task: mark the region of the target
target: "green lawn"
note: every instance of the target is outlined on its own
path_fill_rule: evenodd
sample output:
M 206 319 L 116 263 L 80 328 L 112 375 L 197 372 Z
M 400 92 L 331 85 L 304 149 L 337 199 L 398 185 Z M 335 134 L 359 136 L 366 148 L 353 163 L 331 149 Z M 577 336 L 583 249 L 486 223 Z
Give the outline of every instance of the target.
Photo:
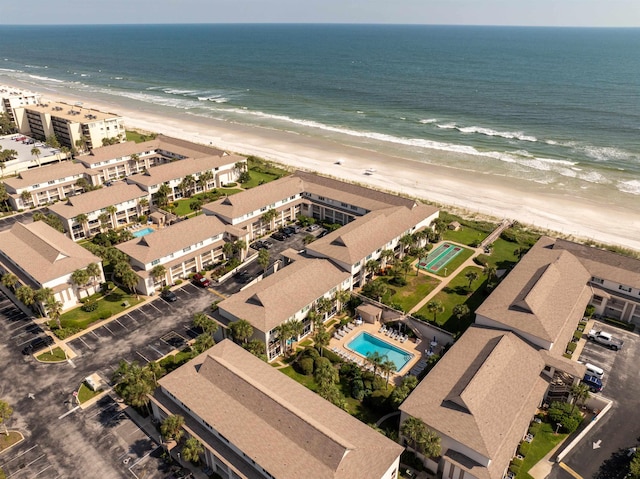
M 43 362 L 58 362 L 65 361 L 67 358 L 64 351 L 60 347 L 56 347 L 50 352 L 48 351 L 41 354 L 35 358 Z
M 137 143 L 140 143 L 151 139 L 157 135 L 153 133 L 151 134 L 144 134 L 136 131 L 132 131 L 126 130 L 126 140 L 129 141 L 133 141 Z
M 484 240 L 488 234 L 478 229 L 473 228 L 469 226 L 462 226 L 458 231 L 447 229 L 443 232 L 442 236 L 444 240 L 456 242 L 470 246 L 478 244 Z
M 309 389 L 313 391 L 317 391 L 317 386 L 313 376 L 307 376 L 299 373 L 294 370 L 292 366 L 288 366 L 278 370 L 283 373 Z
M 249 172 L 251 179 L 250 181 L 242 183 L 242 187 L 246 189 L 252 188 L 262 184 L 267 183 L 279 178 L 280 175 L 273 174 L 268 172 L 249 170 Z
M 231 195 L 243 191 L 242 189 L 236 188 L 217 188 L 217 189 L 195 195 L 190 198 L 181 199 L 173 202 L 174 208 L 172 212 L 178 216 L 186 216 L 194 213 L 189 204 L 196 199 L 200 199 L 203 205 L 216 200 L 226 195 Z
M 455 306 L 459 304 L 466 304 L 472 313 L 484 301 L 485 297 L 483 285 L 487 279 L 480 268 L 471 266 L 462 270 L 449 284 L 449 285 L 436 295 L 434 299 L 441 301 L 446 310 L 436 316 L 436 322 L 446 330 L 452 333 L 462 333 L 473 321 L 473 313 L 466 318 L 459 319 L 453 315 L 452 311 Z M 471 270 L 478 272 L 479 276 L 472 284 L 470 293 L 466 292 L 470 282 L 464 275 Z M 417 313 L 431 320 L 433 319 L 433 313 L 429 312 L 425 304 Z
M 77 328 L 84 329 L 94 322 L 110 317 L 136 305 L 145 300 L 136 298 L 136 296 L 127 293 L 118 287 L 108 295 L 97 301 L 98 307 L 95 311 L 89 312 L 82 311 L 80 306 L 61 315 L 60 321 L 63 328 Z M 128 306 L 123 305 L 127 301 Z M 55 322 L 53 323 L 55 329 Z
M 542 423 L 538 433 L 536 433 L 517 475 L 515 479 L 534 479 L 527 472 L 558 444 L 566 438 L 568 434 L 555 434 L 552 426 L 548 423 Z
M 104 391 L 101 389 L 97 391 L 93 391 L 88 387 L 83 382 L 78 392 L 78 400 L 80 404 L 85 402 L 102 393 Z
M 463 250 L 454 257 L 450 262 L 446 264 L 446 276 L 445 273 L 445 268 L 442 268 L 435 274 L 442 277 L 448 276 L 459 267 L 468 259 L 473 255 L 473 251 L 464 247 Z
M 440 283 L 437 279 L 421 274 L 417 276 L 412 272 L 406 275 L 407 285 L 400 287 L 389 283 L 390 277 L 382 277 L 381 280 L 389 287 L 390 291 L 383 299 L 386 304 L 394 303 L 402 306 L 402 310 L 406 312 L 410 311 L 415 305 L 432 291 Z
M 491 255 L 483 255 L 483 258 L 486 258 L 488 264 L 490 264 L 496 267 L 496 269 L 510 269 L 518 262 L 518 258 L 515 254 L 515 251 L 521 247 L 519 244 L 499 238 L 493 244 Z

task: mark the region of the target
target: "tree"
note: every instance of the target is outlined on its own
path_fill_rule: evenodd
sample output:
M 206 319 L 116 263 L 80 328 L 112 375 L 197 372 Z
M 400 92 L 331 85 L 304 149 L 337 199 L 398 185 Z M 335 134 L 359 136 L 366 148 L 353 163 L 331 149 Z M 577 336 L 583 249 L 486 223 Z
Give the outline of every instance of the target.
M 384 356 L 382 356 L 379 352 L 375 351 L 374 351 L 367 353 L 366 360 L 373 366 L 374 370 L 373 372 L 375 377 L 375 375 L 380 367 L 384 360 Z
M 323 328 L 321 330 L 317 331 L 314 337 L 314 340 L 316 347 L 320 352 L 322 357 L 324 348 L 329 345 L 331 339 L 331 335 Z
M 231 331 L 234 341 L 242 343 L 246 343 L 249 338 L 253 336 L 254 330 L 252 325 L 248 321 L 243 319 L 239 319 L 239 320 L 229 323 L 229 327 Z
M 570 392 L 573 399 L 573 403 L 572 414 L 576 404 L 582 403 L 583 404 L 589 399 L 590 395 L 589 386 L 581 382 L 571 386 Z
M 137 274 L 133 271 L 129 265 L 127 265 L 127 268 L 122 271 L 120 275 L 120 280 L 125 287 L 133 294 L 135 294 L 137 299 L 140 297 L 136 288 L 139 279 Z
M 58 139 L 54 133 L 53 135 L 47 136 L 45 140 L 45 144 L 51 148 L 58 149 L 61 147 L 60 143 Z
M 389 378 L 391 373 L 396 371 L 398 369 L 397 368 L 394 362 L 387 357 L 385 355 L 384 359 L 380 365 L 381 372 L 386 376 L 386 386 L 388 390 L 388 388 Z
M 441 448 L 440 437 L 432 430 L 428 428 L 422 420 L 414 417 L 408 417 L 403 423 L 401 427 L 401 434 L 405 436 L 414 450 L 423 454 L 428 457 L 438 457 L 441 453 Z
M 472 284 L 479 276 L 478 272 L 474 270 L 473 270 L 466 272 L 465 276 L 469 282 L 468 287 L 469 290 L 471 290 Z
M 9 195 L 6 190 L 6 186 L 4 183 L 0 183 L 0 202 L 3 206 L 3 210 L 8 210 L 8 206 L 7 202 L 9 198 Z
M 214 335 L 218 328 L 218 323 L 215 321 L 204 312 L 199 312 L 194 314 L 192 323 L 194 327 L 199 328 L 206 334 Z
M 196 214 L 202 209 L 203 203 L 201 200 L 196 198 L 191 201 L 190 200 L 189 207 L 192 211 L 196 212 Z
M 314 378 L 320 390 L 328 386 L 337 384 L 339 378 L 339 374 L 337 370 L 330 361 L 329 359 L 322 357 L 316 359 L 315 369 L 314 370 Z
M 182 449 L 182 457 L 186 460 L 196 464 L 200 461 L 200 454 L 204 453 L 205 450 L 202 444 L 194 437 L 189 437 L 185 442 L 185 444 Z
M 224 255 L 226 259 L 229 259 L 233 255 L 234 247 L 233 243 L 229 242 L 227 242 L 223 245 L 222 250 Z
M 215 345 L 215 342 L 212 335 L 207 333 L 204 333 L 197 336 L 192 346 L 192 350 L 197 354 L 200 354 L 207 350 Z
M 44 287 L 35 291 L 35 300 L 42 303 L 46 303 L 50 298 L 53 298 L 53 293 L 52 289 Z
M 168 199 L 170 194 L 172 194 L 172 188 L 164 182 L 158 189 L 154 196 L 155 196 L 155 200 L 158 207 L 163 208 L 168 205 Z
M 453 315 L 460 320 L 461 319 L 466 316 L 470 314 L 470 310 L 468 306 L 465 304 L 459 304 L 455 306 L 454 307 L 452 311 Z
M 113 375 L 112 381 L 116 383 L 115 390 L 122 397 L 126 404 L 135 407 L 146 407 L 148 410 L 149 395 L 154 390 L 155 380 L 152 371 L 148 368 L 143 368 L 136 362 L 128 363 L 122 360 Z
M 261 216 L 261 220 L 265 223 L 268 224 L 268 229 L 274 229 L 275 227 L 274 221 L 278 214 L 276 210 L 272 208 L 267 211 Z
M 71 275 L 71 281 L 80 289 L 84 289 L 87 284 L 89 280 L 89 275 L 85 269 L 79 269 L 74 271 Z
M 116 217 L 117 209 L 114 205 L 110 205 L 105 208 L 105 209 L 109 216 L 110 216 L 111 222 L 113 228 L 116 228 L 118 224 L 117 218 Z
M 62 303 L 56 300 L 52 295 L 47 301 L 45 305 L 45 309 L 50 319 L 56 322 L 59 329 L 61 328 L 60 318 L 62 311 L 62 307 L 63 307 Z
M 279 325 L 275 328 L 274 328 L 276 332 L 281 345 L 281 350 L 285 355 L 287 352 L 287 342 L 291 337 L 292 333 L 289 322 L 285 321 Z
M 242 259 L 243 261 L 247 248 L 247 244 L 244 240 L 240 239 L 237 239 L 233 244 L 233 248 L 235 253 L 237 253 L 241 261 Z
M 35 301 L 35 291 L 29 286 L 22 286 L 18 287 L 15 293 L 17 299 L 21 302 L 26 306 L 31 306 Z
M 629 468 L 630 478 L 628 479 L 640 479 L 640 452 L 636 451 L 635 455 L 630 464 Z
M 265 343 L 257 339 L 253 339 L 243 345 L 243 348 L 251 353 L 255 356 L 266 362 L 267 362 L 266 349 Z
M 94 286 L 102 275 L 101 273 L 101 269 L 98 265 L 97 263 L 91 263 L 87 266 L 86 271 L 90 278 Z
M 182 437 L 184 433 L 183 427 L 185 421 L 183 416 L 179 415 L 170 415 L 165 418 L 161 424 L 160 430 L 163 438 L 170 440 L 174 440 L 178 443 Z
M 13 291 L 15 291 L 15 287 L 18 282 L 19 281 L 17 276 L 11 273 L 5 273 L 2 277 L 2 285 L 12 290 Z
M 377 279 L 366 284 L 362 289 L 362 294 L 370 298 L 381 302 L 382 297 L 387 293 L 388 287 L 382 282 Z
M 6 402 L 0 399 L 0 424 L 4 424 L 5 433 L 8 437 L 9 434 L 7 426 L 7 422 L 13 413 L 13 408 Z
M 337 307 L 338 311 L 342 311 L 347 303 L 350 299 L 351 298 L 351 294 L 349 291 L 345 290 L 338 290 L 335 295 L 335 299 L 337 303 Z
M 212 171 L 208 170 L 207 170 L 200 175 L 198 179 L 198 185 L 202 190 L 206 192 L 208 189 L 208 184 L 214 179 L 214 175 Z
M 100 224 L 101 231 L 108 228 L 109 222 L 109 215 L 106 213 L 101 213 L 98 217 Z
M 178 188 L 182 193 L 184 197 L 189 197 L 193 194 L 193 190 L 196 184 L 196 181 L 193 175 L 186 175 L 183 179 L 178 186 Z
M 158 361 L 152 361 L 147 364 L 146 368 L 149 371 L 153 378 L 153 383 L 154 387 L 157 387 L 157 383 L 158 379 L 164 375 L 166 371 Z
M 380 262 L 372 259 L 366 262 L 365 266 L 366 273 L 369 274 L 373 277 L 374 276 L 376 272 L 380 270 Z
M 34 146 L 31 150 L 31 155 L 36 157 L 36 159 L 35 161 L 37 162 L 38 166 L 41 166 L 39 159 L 40 153 L 41 155 L 41 150 L 37 147 Z
M 390 402 L 394 409 L 397 409 L 400 405 L 417 385 L 418 381 L 417 377 L 412 375 L 406 375 L 402 380 L 399 386 L 396 387 L 392 392 L 390 396 Z
M 412 263 L 411 259 L 407 256 L 406 256 L 404 257 L 403 257 L 399 265 L 398 266 L 399 270 L 404 274 L 405 281 L 408 273 L 411 269 L 412 267 Z
M 15 124 L 11 119 L 8 112 L 2 112 L 0 115 L 0 135 L 7 135 L 12 134 L 18 132 Z
M 270 254 L 268 250 L 264 248 L 259 250 L 257 262 L 262 267 L 263 271 L 263 273 L 266 273 L 266 270 L 270 262 Z
M 437 318 L 437 314 L 444 312 L 445 308 L 441 301 L 437 300 L 432 300 L 427 303 L 426 307 L 429 312 L 433 313 L 433 321 L 436 322 Z
M 166 268 L 162 265 L 155 265 L 150 272 L 150 274 L 155 284 L 159 281 L 163 284 L 166 277 Z
M 400 246 L 401 245 L 402 246 L 401 251 L 402 256 L 404 256 L 406 249 L 414 243 L 414 239 L 411 234 L 407 234 L 403 236 L 399 239 Z
M 315 307 L 316 311 L 320 314 L 323 322 L 327 319 L 327 314 L 331 312 L 334 307 L 334 303 L 331 299 L 326 297 L 322 297 L 316 301 Z
M 79 214 L 74 218 L 74 222 L 81 225 L 83 232 L 85 236 L 87 235 L 87 231 L 88 217 L 86 214 Z
M 484 267 L 484 273 L 487 277 L 487 282 L 490 283 L 496 276 L 496 268 L 494 265 L 488 264 Z

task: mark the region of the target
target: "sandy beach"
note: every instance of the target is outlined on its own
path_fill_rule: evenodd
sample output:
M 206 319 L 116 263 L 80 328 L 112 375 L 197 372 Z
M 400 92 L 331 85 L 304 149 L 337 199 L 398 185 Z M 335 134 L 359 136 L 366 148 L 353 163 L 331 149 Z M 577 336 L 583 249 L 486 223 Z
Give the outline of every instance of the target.
M 557 232 L 564 236 L 618 245 L 640 251 L 640 206 L 635 198 L 627 204 L 609 204 L 540 191 L 530 182 L 428 164 L 365 148 L 350 147 L 332 141 L 281 131 L 235 124 L 213 119 L 178 113 L 169 118 L 162 116 L 137 102 L 119 98 L 117 103 L 104 98 L 71 96 L 53 91 L 42 93 L 46 99 L 73 102 L 83 101 L 83 107 L 105 110 L 122 115 L 128 128 L 160 133 L 218 147 L 245 155 L 253 155 L 290 166 L 415 197 L 446 206 L 453 206 L 455 211 L 494 217 L 498 219 L 508 218 L 543 229 Z M 444 158 L 448 152 L 434 151 L 430 154 Z M 374 169 L 373 174 L 367 174 L 366 169 Z M 15 87 L 30 88 L 15 83 Z

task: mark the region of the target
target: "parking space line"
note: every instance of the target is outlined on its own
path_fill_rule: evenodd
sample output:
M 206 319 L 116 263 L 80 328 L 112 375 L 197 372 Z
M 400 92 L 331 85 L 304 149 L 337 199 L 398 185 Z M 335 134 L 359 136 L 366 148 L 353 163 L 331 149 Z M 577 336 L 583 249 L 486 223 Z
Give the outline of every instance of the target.
M 116 335 L 109 329 L 107 325 L 103 325 L 103 326 L 107 331 L 114 336 Z
M 137 354 L 144 359 L 147 363 L 151 362 L 151 361 L 138 351 L 136 351 Z
M 151 345 L 148 345 L 148 347 L 158 353 L 160 357 L 166 356 L 165 355 L 165 354 L 161 352 L 157 349 Z
M 560 461 L 559 466 L 567 472 L 576 479 L 584 479 L 579 474 L 563 462 L 561 462 Z
M 191 293 L 184 288 L 181 288 L 179 289 L 188 295 L 192 295 L 194 293 Z
M 115 322 L 116 322 L 122 326 L 125 330 L 129 330 L 129 328 L 128 328 L 122 324 L 119 320 L 120 319 L 116 319 Z
M 9 460 L 3 464 L 3 467 L 15 460 L 26 454 L 35 448 L 39 447 L 38 444 L 36 444 L 22 453 Z
M 33 476 L 34 478 L 38 476 L 44 472 L 48 469 L 52 467 L 53 467 L 50 463 L 48 466 L 43 469 L 34 476 Z
M 86 343 L 82 337 L 79 337 L 80 341 L 88 348 L 86 349 L 93 350 L 93 348 Z
M 148 305 L 154 308 L 156 311 L 160 312 L 162 311 L 153 304 L 154 303 L 149 303 Z
M 7 479 L 8 479 L 17 473 L 21 472 L 23 469 L 27 468 L 39 460 L 44 457 L 46 457 L 46 454 L 42 453 L 44 454 L 42 454 L 32 461 L 26 464 L 13 473 L 7 476 Z

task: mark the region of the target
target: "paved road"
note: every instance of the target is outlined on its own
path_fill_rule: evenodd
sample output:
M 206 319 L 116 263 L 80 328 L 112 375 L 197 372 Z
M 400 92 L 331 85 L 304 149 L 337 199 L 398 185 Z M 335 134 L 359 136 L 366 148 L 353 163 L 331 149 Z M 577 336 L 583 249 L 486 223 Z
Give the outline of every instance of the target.
M 638 444 L 640 433 L 640 422 L 637 417 L 640 406 L 640 381 L 638 381 L 638 366 L 640 362 L 640 338 L 637 333 L 632 333 L 596 323 L 595 328 L 611 332 L 625 341 L 624 348 L 616 353 L 598 344 L 588 342 L 583 350 L 579 360 L 584 363 L 589 362 L 602 368 L 605 372 L 602 395 L 615 401 L 612 408 L 587 435 L 584 439 L 563 461 L 583 478 L 612 479 L 624 477 L 624 470 L 629 461 L 623 452 L 629 448 Z M 550 478 L 557 479 L 570 479 L 567 472 L 555 467 Z M 601 447 L 594 448 L 594 442 Z
M 94 478 L 109 479 L 132 478 L 128 468 L 155 447 L 126 417 L 120 416 L 109 402 L 84 410 L 75 410 L 73 393 L 88 375 L 96 372 L 109 379 L 121 358 L 143 363 L 148 359 L 157 359 L 157 354 L 168 351 L 172 342 L 179 344 L 190 335 L 190 323 L 195 312 L 206 310 L 215 297 L 207 291 L 186 282 L 176 293 L 180 299 L 174 303 L 167 303 L 158 298 L 146 304 L 140 313 L 133 311 L 124 317 L 96 330 L 96 334 L 71 342 L 70 346 L 79 354 L 71 363 L 45 364 L 37 362 L 33 357 L 21 355 L 22 338 L 26 337 L 30 321 L 17 314 L 4 295 L 0 295 L 0 362 L 3 366 L 0 387 L 0 397 L 12 405 L 14 413 L 8 424 L 9 428 L 19 430 L 25 435 L 26 440 L 10 451 L 0 456 L 0 464 L 12 479 L 41 478 Z M 145 477 L 164 477 L 155 466 Z M 131 464 L 122 463 L 130 455 Z
M 34 211 L 35 210 L 31 210 L 23 213 L 19 213 L 11 216 L 0 217 L 0 231 L 4 231 L 11 228 L 15 222 L 19 221 L 23 223 L 31 223 Z M 45 213 L 44 209 L 42 213 Z

